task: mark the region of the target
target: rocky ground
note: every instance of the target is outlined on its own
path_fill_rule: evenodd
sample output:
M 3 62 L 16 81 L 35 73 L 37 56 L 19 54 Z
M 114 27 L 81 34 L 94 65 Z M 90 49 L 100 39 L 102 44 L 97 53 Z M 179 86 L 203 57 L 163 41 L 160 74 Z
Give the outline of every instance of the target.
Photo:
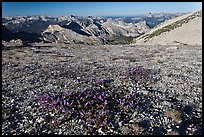
M 167 135 L 171 134 L 192 135 L 202 134 L 202 45 L 183 45 L 169 46 L 153 45 L 149 46 L 121 45 L 105 45 L 95 46 L 56 44 L 33 44 L 27 48 L 22 46 L 18 47 L 7 45 L 2 51 L 2 134 L 6 135 L 10 134 L 14 135 L 25 134 L 61 134 L 65 135 L 72 134 L 118 134 Z M 126 115 L 122 115 L 124 109 L 111 109 L 110 106 L 108 111 L 113 117 L 106 116 L 112 122 L 105 129 L 99 126 L 93 126 L 93 124 L 82 123 L 80 117 L 71 117 L 67 118 L 63 113 L 48 108 L 39 110 L 41 104 L 35 97 L 47 94 L 62 94 L 66 91 L 71 91 L 77 95 L 87 89 L 97 89 L 97 88 L 114 96 L 117 92 L 117 97 L 110 96 L 112 101 L 117 101 L 124 96 L 129 95 L 141 98 L 132 106 L 137 106 L 140 108 L 129 111 L 128 106 Z M 154 83 L 148 88 L 144 85 L 140 87 L 131 74 L 126 72 L 138 66 L 142 66 L 147 69 L 157 70 L 158 74 L 158 81 Z M 112 81 L 106 84 L 94 82 L 98 80 Z M 127 99 L 125 103 L 129 103 Z M 87 114 L 88 117 L 92 114 Z

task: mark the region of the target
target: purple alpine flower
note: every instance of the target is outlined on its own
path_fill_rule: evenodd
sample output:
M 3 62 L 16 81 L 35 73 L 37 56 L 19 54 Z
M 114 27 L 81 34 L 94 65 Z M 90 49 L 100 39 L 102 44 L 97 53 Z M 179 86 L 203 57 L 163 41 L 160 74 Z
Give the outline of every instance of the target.
M 61 100 L 60 102 L 60 106 L 63 106 L 63 104 Z
M 140 111 L 138 110 L 141 110 L 138 105 L 136 108 L 136 110 Z
M 103 100 L 101 96 L 100 94 L 99 98 L 102 102 Z
M 46 100 L 50 98 L 50 96 L 48 94 L 46 97 Z
M 93 97 L 95 100 L 97 98 L 95 94 Z
M 133 105 L 133 102 L 129 102 L 129 104 L 132 108 Z
M 66 100 L 64 100 L 64 105 L 66 105 Z
M 103 120 L 103 124 L 106 125 L 107 124 L 107 120 Z
M 89 100 L 85 105 L 86 107 L 89 103 L 90 104 Z
M 109 122 L 109 126 L 110 124 L 113 128 L 113 126 L 112 122 Z
M 104 125 L 102 123 L 98 126 L 103 127 Z
M 66 113 L 65 109 L 63 107 L 62 112 L 65 113 Z
M 36 96 L 36 99 L 39 100 L 40 98 L 40 96 Z
M 96 123 L 94 119 L 91 120 L 94 125 Z
M 57 104 L 57 102 L 58 101 L 54 100 L 54 104 Z
M 69 92 L 68 91 L 64 91 L 64 95 L 69 95 Z
M 83 117 L 85 115 L 80 111 L 80 113 Z
M 60 100 L 59 96 L 57 99 L 57 102 L 61 101 Z
M 105 92 L 102 92 L 102 96 L 105 96 Z
M 70 104 L 70 106 L 73 104 L 73 100 Z

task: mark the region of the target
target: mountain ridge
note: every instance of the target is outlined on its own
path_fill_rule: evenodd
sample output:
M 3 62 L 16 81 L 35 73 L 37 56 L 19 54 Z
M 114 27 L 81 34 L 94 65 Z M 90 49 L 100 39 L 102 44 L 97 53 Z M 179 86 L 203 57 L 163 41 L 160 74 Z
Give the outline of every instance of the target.
M 196 44 L 201 45 L 202 43 L 202 11 L 198 11 L 190 13 L 178 17 L 167 21 L 159 25 L 152 29 L 147 33 L 133 40 L 133 44 L 140 45 L 146 45 L 158 44 L 162 45 L 169 44 L 179 44 L 177 43 L 192 44 L 190 45 Z

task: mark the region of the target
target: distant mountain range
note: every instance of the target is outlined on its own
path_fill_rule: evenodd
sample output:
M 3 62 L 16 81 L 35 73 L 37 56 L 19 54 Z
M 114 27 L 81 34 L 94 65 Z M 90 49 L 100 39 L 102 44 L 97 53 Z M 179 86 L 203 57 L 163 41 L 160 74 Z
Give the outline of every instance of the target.
M 25 41 L 32 42 L 38 42 L 42 41 L 47 42 L 73 43 L 81 43 L 92 44 L 96 43 L 100 44 L 104 44 L 115 42 L 121 43 L 125 44 L 130 42 L 132 39 L 137 37 L 149 31 L 153 27 L 167 20 L 177 17 L 182 14 L 157 13 L 151 13 L 132 17 L 103 17 L 95 16 L 81 17 L 72 15 L 68 16 L 51 17 L 49 16 L 27 16 L 5 17 L 2 18 L 2 23 L 6 28 L 12 32 L 12 37 L 14 36 Z M 7 40 L 7 34 L 2 34 L 4 39 L 2 40 Z
M 152 28 L 161 23 L 167 20 L 177 17 L 181 15 L 185 14 L 187 13 L 146 13 L 148 14 L 133 16 L 108 16 L 104 18 L 110 18 L 114 19 L 121 20 L 127 23 L 137 23 L 141 21 L 144 21 Z

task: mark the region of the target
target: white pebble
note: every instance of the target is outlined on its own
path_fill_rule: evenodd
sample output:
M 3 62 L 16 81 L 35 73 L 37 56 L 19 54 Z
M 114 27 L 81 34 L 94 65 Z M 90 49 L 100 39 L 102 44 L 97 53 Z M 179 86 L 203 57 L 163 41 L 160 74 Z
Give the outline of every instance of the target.
M 54 113 L 51 113 L 50 116 L 53 117 L 54 117 Z
M 29 106 L 28 105 L 27 110 L 31 110 L 31 106 Z
M 103 133 L 102 128 L 99 128 L 98 131 L 99 134 L 104 134 L 104 131 Z
M 12 104 L 14 101 L 14 99 L 12 99 L 11 102 Z
M 40 123 L 45 119 L 42 118 L 38 118 L 36 121 L 39 123 Z
M 121 127 L 122 126 L 122 122 L 118 122 L 119 126 Z
M 171 132 L 173 130 L 171 129 L 167 129 L 167 132 Z
M 33 120 L 29 120 L 29 123 L 32 124 L 33 124 Z
M 134 121 L 132 120 L 130 120 L 129 123 L 134 123 Z

